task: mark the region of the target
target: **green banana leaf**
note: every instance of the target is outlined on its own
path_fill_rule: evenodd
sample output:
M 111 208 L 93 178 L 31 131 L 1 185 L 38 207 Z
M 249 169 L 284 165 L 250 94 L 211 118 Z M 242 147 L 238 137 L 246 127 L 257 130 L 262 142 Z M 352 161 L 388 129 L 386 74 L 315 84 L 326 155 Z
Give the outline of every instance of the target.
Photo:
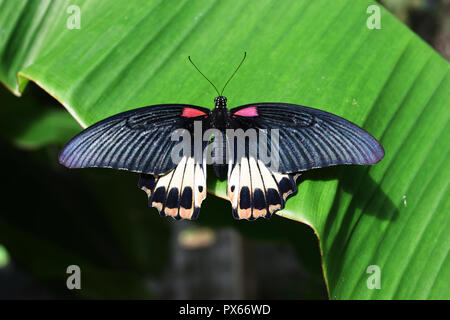
M 446 161 L 449 154 L 450 83 L 449 64 L 411 31 L 378 4 L 371 0 L 259 1 L 218 0 L 168 1 L 50 1 L 0 1 L 0 79 L 15 94 L 20 95 L 30 79 L 58 100 L 83 127 L 116 113 L 141 106 L 164 103 L 182 103 L 213 107 L 214 90 L 187 61 L 189 54 L 208 77 L 220 87 L 239 62 L 245 50 L 249 57 L 225 92 L 231 107 L 254 102 L 280 101 L 311 106 L 337 114 L 364 127 L 383 144 L 387 156 L 373 167 L 338 167 L 311 171 L 302 176 L 297 195 L 291 198 L 281 216 L 307 224 L 314 230 L 320 242 L 323 271 L 330 299 L 401 299 L 450 298 L 450 279 L 449 190 L 450 167 Z M 209 191 L 223 198 L 226 182 L 210 180 Z M 378 9 L 380 14 L 380 28 L 368 28 L 376 15 Z
M 0 245 L 0 268 L 1 268 L 8 264 L 9 260 L 9 256 L 8 252 L 4 246 Z
M 4 88 L 0 88 L 0 98 L 2 102 L 2 108 L 0 108 L 0 135 L 12 142 L 19 147 L 24 149 L 35 150 L 50 144 L 63 144 L 80 131 L 80 127 L 76 122 L 63 108 L 55 107 L 55 102 L 49 99 L 43 105 L 39 99 L 34 99 L 32 95 L 28 94 L 19 99 L 8 92 Z M 47 97 L 50 97 L 44 93 L 40 89 L 35 87 L 31 93 L 35 93 L 39 92 Z

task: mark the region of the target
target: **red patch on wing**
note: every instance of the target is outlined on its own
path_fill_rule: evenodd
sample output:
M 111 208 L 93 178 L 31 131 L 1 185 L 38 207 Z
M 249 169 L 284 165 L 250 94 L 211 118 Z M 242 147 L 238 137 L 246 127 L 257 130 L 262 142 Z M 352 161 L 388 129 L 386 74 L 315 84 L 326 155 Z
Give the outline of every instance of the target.
M 185 108 L 184 108 L 181 116 L 184 117 L 192 118 L 193 117 L 205 116 L 206 114 L 206 113 L 197 109 L 187 107 Z
M 256 117 L 259 115 L 255 106 L 251 106 L 251 107 L 244 108 L 234 113 L 234 115 L 248 117 Z

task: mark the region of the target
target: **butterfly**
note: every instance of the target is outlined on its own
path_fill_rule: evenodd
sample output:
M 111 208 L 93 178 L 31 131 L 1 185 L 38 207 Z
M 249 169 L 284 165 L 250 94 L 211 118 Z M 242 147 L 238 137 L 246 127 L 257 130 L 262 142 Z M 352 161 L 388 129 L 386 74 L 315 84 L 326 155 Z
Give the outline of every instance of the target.
M 288 197 L 297 191 L 297 178 L 303 171 L 337 165 L 370 165 L 379 162 L 384 156 L 383 147 L 373 136 L 355 124 L 331 113 L 304 106 L 285 103 L 254 103 L 228 109 L 223 90 L 245 60 L 245 56 L 220 93 L 211 81 L 205 77 L 189 57 L 192 64 L 213 86 L 218 94 L 214 101 L 216 106 L 212 110 L 194 105 L 174 104 L 153 105 L 120 113 L 93 124 L 69 141 L 59 154 L 59 162 L 69 168 L 104 167 L 141 173 L 138 186 L 147 193 L 149 206 L 156 208 L 162 216 L 168 216 L 178 219 L 194 219 L 198 217 L 201 205 L 206 196 L 207 165 L 212 165 L 215 175 L 220 178 L 227 177 L 227 196 L 231 204 L 233 216 L 237 219 L 253 220 L 261 217 L 270 218 L 273 213 L 284 208 Z M 184 142 L 180 149 L 180 139 L 174 139 L 174 132 L 186 134 L 194 138 Z M 270 148 L 270 157 L 266 154 Z

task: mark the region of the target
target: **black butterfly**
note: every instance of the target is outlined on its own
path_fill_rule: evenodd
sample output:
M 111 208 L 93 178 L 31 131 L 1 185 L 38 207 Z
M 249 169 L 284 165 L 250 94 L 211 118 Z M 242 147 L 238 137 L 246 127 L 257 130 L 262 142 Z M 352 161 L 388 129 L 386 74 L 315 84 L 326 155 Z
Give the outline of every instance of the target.
M 194 219 L 198 217 L 201 204 L 206 196 L 206 166 L 208 162 L 204 152 L 213 145 L 209 161 L 213 166 L 215 174 L 220 177 L 227 173 L 227 194 L 232 206 L 233 216 L 237 219 L 255 219 L 259 217 L 269 218 L 274 212 L 284 208 L 287 197 L 296 191 L 296 179 L 301 171 L 335 165 L 352 164 L 369 165 L 379 162 L 384 157 L 384 150 L 378 141 L 367 132 L 351 122 L 330 113 L 304 106 L 282 103 L 254 103 L 227 110 L 227 99 L 218 91 L 213 110 L 191 105 L 173 104 L 155 105 L 127 111 L 105 119 L 89 127 L 76 136 L 64 147 L 59 156 L 60 163 L 70 168 L 103 167 L 125 170 L 141 173 L 138 186 L 147 193 L 150 206 L 157 208 L 160 214 L 178 219 Z M 179 143 L 171 138 L 176 130 L 183 129 L 190 133 L 194 133 L 196 120 L 201 126 L 202 135 L 209 129 L 216 129 L 216 133 L 201 142 L 202 156 L 196 156 L 192 151 L 181 156 L 179 162 L 173 161 L 173 151 Z M 260 135 L 257 140 L 245 139 L 243 145 L 233 144 L 239 137 L 227 135 L 227 129 L 254 129 L 263 134 L 266 143 L 273 142 L 275 136 L 267 133 L 276 128 L 278 138 L 271 151 L 278 155 L 276 169 L 260 159 L 260 151 L 253 152 L 261 143 Z M 224 87 L 241 66 L 243 60 Z M 218 133 L 222 133 L 224 139 L 218 139 Z

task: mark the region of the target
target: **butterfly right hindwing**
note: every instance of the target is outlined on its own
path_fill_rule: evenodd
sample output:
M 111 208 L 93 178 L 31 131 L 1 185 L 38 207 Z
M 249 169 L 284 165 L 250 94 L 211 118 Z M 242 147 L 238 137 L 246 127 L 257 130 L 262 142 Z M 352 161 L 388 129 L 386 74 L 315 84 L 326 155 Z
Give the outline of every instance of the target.
M 252 157 L 248 158 L 244 157 L 237 163 L 229 165 L 229 170 L 227 186 L 227 195 L 232 206 L 233 216 L 237 219 L 245 219 L 252 220 L 260 217 L 269 218 L 275 212 L 284 208 L 288 196 L 297 191 L 296 178 L 300 175 L 288 174 L 283 174 L 275 172 L 271 172 L 263 162 Z
M 299 176 L 295 174 L 282 174 L 276 171 L 272 167 L 274 158 L 268 158 L 266 162 L 262 161 L 258 147 L 261 143 L 265 143 L 268 141 L 261 141 L 257 134 L 255 140 L 245 138 L 239 133 L 233 137 L 227 136 L 227 149 L 229 162 L 228 167 L 227 195 L 232 207 L 233 215 L 236 219 L 242 219 L 253 220 L 261 217 L 270 218 L 273 213 L 284 208 L 287 197 L 296 191 L 296 178 Z
M 338 116 L 319 110 L 302 106 L 280 103 L 255 103 L 231 109 L 230 116 L 233 128 L 245 130 L 255 130 L 267 139 L 263 141 L 260 136 L 252 142 L 247 140 L 238 147 L 231 147 L 234 151 L 245 150 L 245 155 L 241 157 L 234 156 L 234 161 L 229 165 L 227 193 L 233 209 L 234 217 L 240 219 L 255 219 L 259 217 L 268 217 L 275 212 L 284 208 L 287 197 L 296 191 L 296 180 L 300 172 L 310 169 L 342 164 L 372 164 L 378 162 L 384 155 L 384 150 L 375 138 L 356 125 Z M 261 147 L 266 147 L 277 160 L 275 168 L 273 161 L 269 165 L 261 160 Z

